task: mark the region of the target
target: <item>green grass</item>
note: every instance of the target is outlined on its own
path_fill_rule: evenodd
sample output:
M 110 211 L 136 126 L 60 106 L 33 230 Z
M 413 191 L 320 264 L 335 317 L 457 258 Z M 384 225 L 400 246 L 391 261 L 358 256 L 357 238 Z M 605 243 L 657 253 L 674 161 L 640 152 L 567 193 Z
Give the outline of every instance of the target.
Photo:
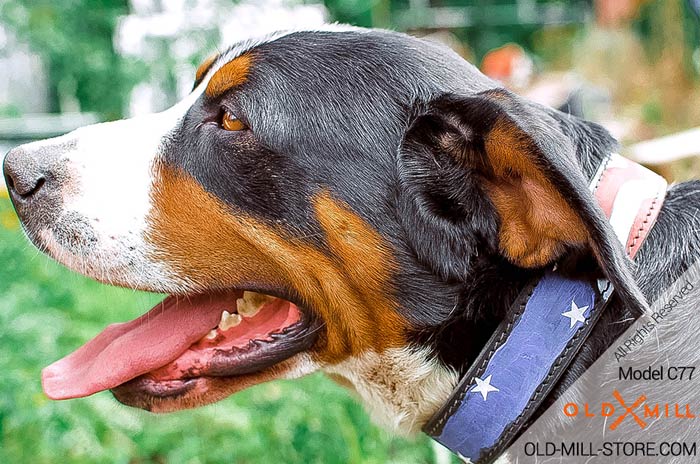
M 107 391 L 85 399 L 56 402 L 48 400 L 41 391 L 40 369 L 75 349 L 110 323 L 133 318 L 149 309 L 160 297 L 101 285 L 67 270 L 38 252 L 24 237 L 8 200 L 0 195 L 0 373 L 0 463 L 356 463 L 383 463 L 444 462 L 426 437 L 408 440 L 393 437 L 372 425 L 363 410 L 346 391 L 319 374 L 295 381 L 279 381 L 257 386 L 209 407 L 165 415 L 155 415 L 121 405 Z

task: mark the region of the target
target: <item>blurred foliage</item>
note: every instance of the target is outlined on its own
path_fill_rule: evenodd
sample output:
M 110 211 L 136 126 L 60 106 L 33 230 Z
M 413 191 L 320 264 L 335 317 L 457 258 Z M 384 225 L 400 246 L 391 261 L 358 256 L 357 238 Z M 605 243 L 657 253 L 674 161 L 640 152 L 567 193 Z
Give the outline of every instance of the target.
M 514 42 L 531 51 L 540 49 L 542 33 L 546 33 L 549 41 L 545 50 L 546 56 L 541 56 L 544 62 L 570 56 L 571 45 L 588 26 L 588 24 L 572 24 L 557 26 L 546 23 L 543 17 L 542 23 L 518 24 L 516 20 L 518 6 L 516 0 L 430 0 L 422 3 L 435 7 L 459 7 L 476 6 L 473 26 L 451 30 L 460 38 L 467 43 L 478 59 L 491 49 L 499 47 L 506 43 Z M 700 3 L 695 0 L 640 0 L 639 14 L 634 22 L 633 27 L 645 40 L 650 50 L 656 47 L 657 51 L 664 46 L 664 41 L 657 41 L 664 15 L 670 4 L 676 5 L 680 12 L 676 29 L 681 34 L 685 45 L 686 58 L 684 62 L 688 71 L 698 75 L 699 70 L 697 65 L 693 65 L 692 55 L 697 51 L 700 44 L 700 11 L 694 11 L 691 2 Z M 395 20 L 397 12 L 404 11 L 414 3 L 409 0 L 325 0 L 324 2 L 334 20 L 367 27 L 398 28 Z M 533 0 L 538 4 L 557 4 L 569 8 L 579 8 L 587 12 L 590 19 L 594 16 L 593 1 Z M 513 22 L 498 26 L 488 25 L 487 16 L 492 15 L 496 7 L 512 6 Z M 504 10 L 498 9 L 501 14 Z
M 638 18 L 633 24 L 633 29 L 639 33 L 643 40 L 650 59 L 654 61 L 661 60 L 669 45 L 678 48 L 682 57 L 682 69 L 689 75 L 700 78 L 700 69 L 693 65 L 693 54 L 700 48 L 700 16 L 694 11 L 690 1 L 660 0 L 650 0 L 642 4 Z
M 49 78 L 50 109 L 55 112 L 77 109 L 84 111 L 100 113 L 106 120 L 121 117 L 131 88 L 146 76 L 146 68 L 135 60 L 121 57 L 115 52 L 112 41 L 118 16 L 128 13 L 127 0 L 3 0 L 0 4 L 0 21 L 10 27 L 17 35 L 19 39 L 28 43 L 33 51 L 43 59 Z M 70 108 L 76 98 L 80 108 Z
M 509 15 L 516 19 L 518 6 L 515 0 L 434 0 L 429 2 L 421 2 L 433 7 L 457 7 L 476 6 L 474 21 L 476 23 L 470 27 L 458 28 L 451 30 L 457 37 L 467 43 L 478 59 L 490 50 L 509 42 L 515 42 L 527 48 L 531 48 L 533 34 L 541 28 L 543 24 L 519 24 L 515 22 L 502 26 L 487 25 L 486 17 L 492 14 L 490 7 L 512 6 Z M 401 28 L 395 21 L 396 13 L 408 9 L 413 2 L 409 0 L 325 0 L 324 3 L 333 19 L 339 21 L 366 27 L 378 27 L 394 29 Z M 582 1 L 544 0 L 534 0 L 534 3 L 566 4 L 570 8 L 582 8 L 586 3 Z
M 22 112 L 16 104 L 10 103 L 0 103 L 0 118 L 16 118 L 21 116 Z
M 603 90 L 610 97 L 611 113 L 607 119 L 625 126 L 625 130 L 617 135 L 624 144 L 657 137 L 698 126 L 700 122 L 700 51 L 700 17 L 693 11 L 689 1 L 665 0 L 640 0 L 640 7 L 632 17 L 616 26 L 606 27 L 591 23 L 580 26 L 542 28 L 533 35 L 532 51 L 539 59 L 538 66 L 544 72 L 557 71 L 572 72 L 588 84 Z M 680 179 L 700 175 L 696 165 L 693 170 L 685 170 Z
M 161 297 L 102 285 L 67 270 L 39 253 L 23 236 L 9 201 L 0 195 L 0 322 L 0 371 L 6 373 L 0 385 L 0 463 L 24 464 L 119 463 L 424 463 L 435 462 L 434 451 L 428 439 L 422 435 L 414 441 L 393 437 L 372 425 L 364 411 L 346 391 L 319 374 L 295 381 L 277 381 L 249 389 L 217 404 L 195 410 L 165 415 L 155 415 L 118 404 L 109 393 L 104 392 L 85 399 L 58 402 L 48 400 L 41 391 L 40 372 L 44 366 L 75 349 L 110 323 L 139 316 Z
M 112 42 L 118 17 L 129 13 L 128 0 L 3 0 L 0 4 L 0 21 L 14 30 L 20 40 L 26 41 L 45 63 L 49 79 L 50 109 L 55 112 L 68 110 L 95 111 L 107 120 L 122 117 L 132 87 L 154 73 L 167 76 L 172 81 L 173 61 L 166 50 L 160 54 L 162 59 L 155 65 L 147 65 L 138 59 L 121 56 L 115 52 Z M 517 8 L 515 0 L 435 0 L 425 3 L 437 7 L 476 6 L 473 26 L 451 29 L 457 38 L 467 43 L 477 62 L 488 51 L 509 42 L 516 42 L 529 51 L 537 51 L 545 64 L 557 63 L 569 56 L 572 45 L 587 29 L 588 25 L 576 24 L 554 27 L 541 24 L 518 24 L 488 25 L 486 20 L 496 8 L 511 5 L 514 19 Z M 700 19 L 687 0 L 645 0 L 632 27 L 643 38 L 650 57 L 660 57 L 667 42 L 660 29 L 666 21 L 664 15 L 670 4 L 678 5 L 679 14 L 676 20 L 681 27 L 675 27 L 683 45 L 683 67 L 688 75 L 700 76 Z M 324 0 L 331 20 L 369 27 L 401 28 L 396 21 L 399 12 L 405 11 L 415 3 L 408 0 Z M 558 4 L 590 11 L 592 17 L 592 1 L 535 0 L 536 3 Z M 175 81 L 168 83 L 167 93 L 175 94 Z M 412 31 L 420 34 L 431 31 Z M 543 36 L 548 44 L 543 47 Z M 3 110 L 6 115 L 15 113 Z

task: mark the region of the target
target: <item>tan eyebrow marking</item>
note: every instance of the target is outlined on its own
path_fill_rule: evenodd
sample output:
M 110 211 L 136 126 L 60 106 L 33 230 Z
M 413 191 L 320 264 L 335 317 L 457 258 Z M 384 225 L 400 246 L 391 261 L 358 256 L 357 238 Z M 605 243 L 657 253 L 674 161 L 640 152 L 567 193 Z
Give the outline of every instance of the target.
M 217 70 L 210 80 L 205 91 L 207 97 L 216 97 L 221 95 L 228 90 L 245 82 L 252 62 L 250 54 L 243 54 L 230 61 Z
M 209 69 L 219 56 L 219 54 L 217 53 L 206 58 L 200 65 L 196 70 L 195 81 L 197 82 L 201 80 Z

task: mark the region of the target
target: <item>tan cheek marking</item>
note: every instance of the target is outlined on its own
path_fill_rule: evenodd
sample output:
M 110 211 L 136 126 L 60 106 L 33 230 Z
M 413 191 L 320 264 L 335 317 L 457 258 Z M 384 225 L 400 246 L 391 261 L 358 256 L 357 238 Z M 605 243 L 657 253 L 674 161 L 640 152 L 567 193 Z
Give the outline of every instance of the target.
M 334 283 L 340 292 L 335 295 L 342 297 L 330 315 L 346 325 L 346 329 L 362 346 L 374 346 L 380 351 L 390 347 L 405 346 L 408 322 L 399 315 L 397 305 L 392 297 L 391 276 L 397 269 L 389 247 L 380 235 L 346 206 L 332 198 L 329 194 L 323 193 L 315 198 L 314 204 L 317 217 L 326 235 L 327 242 L 334 260 L 332 267 L 334 276 L 329 274 L 329 281 Z M 328 296 L 333 296 L 330 288 Z M 341 347 L 336 347 L 335 351 L 339 351 Z
M 197 284 L 198 288 L 233 287 L 260 283 L 294 289 L 308 306 L 319 312 L 325 323 L 325 339 L 318 344 L 316 357 L 323 362 L 334 362 L 369 349 L 381 351 L 389 347 L 404 346 L 407 323 L 397 312 L 397 305 L 391 297 L 390 277 L 395 268 L 391 254 L 379 235 L 344 205 L 323 194 L 314 199 L 315 212 L 325 234 L 330 251 L 329 255 L 305 242 L 287 237 L 285 233 L 242 215 L 233 215 L 227 207 L 207 192 L 191 176 L 161 165 L 158 169 L 158 187 L 154 192 L 148 239 L 157 249 L 151 259 L 167 263 L 181 277 Z
M 203 78 L 205 73 L 209 70 L 210 67 L 219 56 L 219 54 L 213 54 L 204 60 L 196 70 L 195 81 L 198 81 Z
M 218 97 L 230 89 L 242 84 L 246 81 L 252 61 L 250 54 L 245 54 L 235 58 L 222 66 L 214 73 L 207 85 L 205 92 L 208 97 Z
M 487 189 L 501 219 L 501 227 L 499 234 L 501 248 L 514 263 L 526 267 L 542 266 L 555 260 L 563 251 L 565 244 L 582 244 L 590 240 L 584 224 L 576 212 L 572 210 L 560 193 L 545 177 L 527 155 L 533 148 L 523 141 L 527 136 L 502 121 L 495 125 L 485 141 L 485 148 L 495 173 L 495 179 L 487 184 Z
M 240 282 L 244 276 L 251 275 L 256 276 L 272 267 L 272 263 L 251 244 L 247 242 L 245 236 L 239 232 L 246 228 L 257 227 L 231 216 L 218 201 L 189 176 L 179 171 L 161 165 L 156 168 L 156 183 L 152 194 L 153 208 L 149 217 L 148 240 L 155 244 L 158 251 L 153 256 L 154 260 L 167 262 L 178 275 L 203 287 L 226 287 L 233 282 Z M 268 275 L 268 280 L 273 284 L 281 283 L 280 276 Z

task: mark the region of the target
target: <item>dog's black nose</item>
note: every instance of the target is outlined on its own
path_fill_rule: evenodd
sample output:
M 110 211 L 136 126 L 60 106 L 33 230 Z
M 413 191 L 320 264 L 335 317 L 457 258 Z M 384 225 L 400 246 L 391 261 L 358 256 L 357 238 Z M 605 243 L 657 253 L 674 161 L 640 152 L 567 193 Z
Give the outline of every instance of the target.
M 11 195 L 16 198 L 28 200 L 42 189 L 46 182 L 46 174 L 45 169 L 36 158 L 32 156 L 29 152 L 21 147 L 17 147 L 9 152 L 6 156 L 3 165 L 3 170 L 6 184 Z

